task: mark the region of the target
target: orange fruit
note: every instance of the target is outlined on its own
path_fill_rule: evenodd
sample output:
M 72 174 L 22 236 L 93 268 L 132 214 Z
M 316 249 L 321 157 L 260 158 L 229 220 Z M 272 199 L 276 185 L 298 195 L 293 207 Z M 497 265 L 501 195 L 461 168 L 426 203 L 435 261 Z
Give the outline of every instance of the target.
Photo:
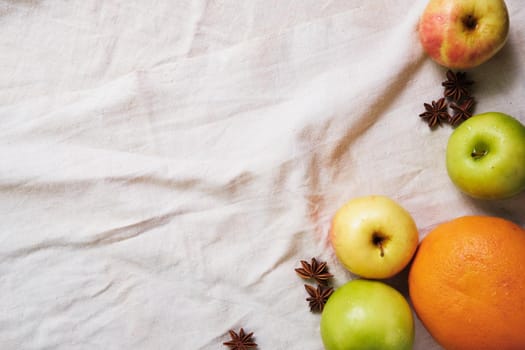
M 422 240 L 409 271 L 409 293 L 415 312 L 425 327 L 438 343 L 446 349 L 500 350 L 509 349 L 525 349 L 525 229 L 509 221 L 500 218 L 485 216 L 465 216 L 439 225 Z

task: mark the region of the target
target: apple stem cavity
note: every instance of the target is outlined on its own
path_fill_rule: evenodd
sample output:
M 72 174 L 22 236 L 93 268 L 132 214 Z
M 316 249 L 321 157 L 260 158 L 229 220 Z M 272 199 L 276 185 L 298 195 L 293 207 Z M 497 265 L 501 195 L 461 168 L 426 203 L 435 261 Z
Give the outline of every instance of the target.
M 374 233 L 372 236 L 372 243 L 380 249 L 380 256 L 383 257 L 384 257 L 384 249 L 383 245 L 385 241 L 387 238 L 381 234 L 376 232 L 374 232 Z
M 476 18 L 472 15 L 469 14 L 462 19 L 462 21 L 465 27 L 469 30 L 474 30 L 477 26 L 477 22 Z

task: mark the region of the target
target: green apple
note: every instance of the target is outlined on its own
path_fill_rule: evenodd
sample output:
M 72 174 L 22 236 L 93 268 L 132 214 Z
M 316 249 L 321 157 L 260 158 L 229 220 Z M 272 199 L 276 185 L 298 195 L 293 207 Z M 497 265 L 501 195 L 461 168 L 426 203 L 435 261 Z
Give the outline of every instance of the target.
M 420 40 L 424 49 L 431 58 L 438 63 L 449 68 L 462 69 L 473 68 L 488 60 L 502 48 L 507 40 L 509 29 L 509 16 L 504 0 L 430 0 L 427 5 L 419 21 L 418 31 Z
M 326 350 L 341 350 L 356 349 L 365 350 L 369 349 L 394 350 L 412 349 L 414 338 L 414 322 L 412 312 L 404 296 L 395 289 L 380 281 L 362 280 L 357 279 L 349 282 L 337 289 L 329 298 L 323 310 L 321 318 L 321 336 Z
M 371 195 L 352 199 L 338 209 L 333 218 L 329 236 L 330 241 L 339 260 L 348 270 L 355 274 L 366 278 L 381 279 L 392 277 L 399 272 L 408 264 L 415 252 L 419 241 L 418 231 L 415 223 L 410 214 L 395 201 L 385 196 Z
M 446 152 L 446 164 L 449 177 L 456 186 L 465 193 L 473 197 L 483 199 L 501 199 L 510 197 L 519 193 L 525 188 L 525 126 L 516 119 L 508 115 L 497 112 L 490 112 L 472 116 L 454 130 L 449 139 Z

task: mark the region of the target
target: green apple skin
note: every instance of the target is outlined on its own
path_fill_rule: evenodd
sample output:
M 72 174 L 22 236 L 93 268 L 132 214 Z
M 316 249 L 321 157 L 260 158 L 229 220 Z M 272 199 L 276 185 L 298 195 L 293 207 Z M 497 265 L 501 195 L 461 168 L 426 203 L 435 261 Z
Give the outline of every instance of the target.
M 322 312 L 320 329 L 323 342 L 326 350 L 346 350 L 350 349 L 369 350 L 404 350 L 412 349 L 414 340 L 414 321 L 411 309 L 404 296 L 393 288 L 382 282 L 377 281 L 357 279 L 349 282 L 337 289 L 329 298 Z
M 498 52 L 504 45 L 507 39 L 509 31 L 509 17 L 507 8 L 503 0 L 430 0 L 427 5 L 420 19 L 418 29 L 420 41 L 424 49 L 432 59 L 443 66 L 455 69 L 466 69 L 475 67 L 485 62 Z
M 473 116 L 458 126 L 451 135 L 447 144 L 446 157 L 446 163 L 448 174 L 453 183 L 463 192 L 475 198 L 482 199 L 502 199 L 511 197 L 525 189 L 525 126 L 516 119 L 508 115 L 497 112 L 489 112 Z
M 377 279 L 390 278 L 402 270 L 410 261 L 416 251 L 419 240 L 419 235 L 415 222 L 409 213 L 395 201 L 385 196 L 375 195 L 369 195 L 352 199 L 343 205 L 336 213 L 333 218 L 329 236 L 333 248 L 339 260 L 349 271 L 364 278 Z

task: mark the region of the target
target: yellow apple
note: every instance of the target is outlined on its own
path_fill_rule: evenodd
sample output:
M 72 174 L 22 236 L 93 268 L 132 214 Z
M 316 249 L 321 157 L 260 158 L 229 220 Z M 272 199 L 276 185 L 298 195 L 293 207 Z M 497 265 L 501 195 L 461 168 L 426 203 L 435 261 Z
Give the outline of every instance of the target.
M 424 49 L 432 59 L 443 66 L 455 69 L 465 69 L 472 68 L 481 64 L 489 59 L 499 51 L 504 45 L 508 36 L 509 28 L 509 18 L 507 8 L 503 0 L 430 0 L 427 5 L 420 19 L 418 30 L 420 40 Z
M 419 240 L 419 235 L 415 222 L 409 213 L 395 201 L 385 196 L 371 195 L 352 199 L 338 209 L 333 218 L 330 233 L 330 241 L 339 260 L 348 270 L 355 274 L 366 278 L 377 279 L 389 278 L 401 271 L 410 261 L 416 250 Z

